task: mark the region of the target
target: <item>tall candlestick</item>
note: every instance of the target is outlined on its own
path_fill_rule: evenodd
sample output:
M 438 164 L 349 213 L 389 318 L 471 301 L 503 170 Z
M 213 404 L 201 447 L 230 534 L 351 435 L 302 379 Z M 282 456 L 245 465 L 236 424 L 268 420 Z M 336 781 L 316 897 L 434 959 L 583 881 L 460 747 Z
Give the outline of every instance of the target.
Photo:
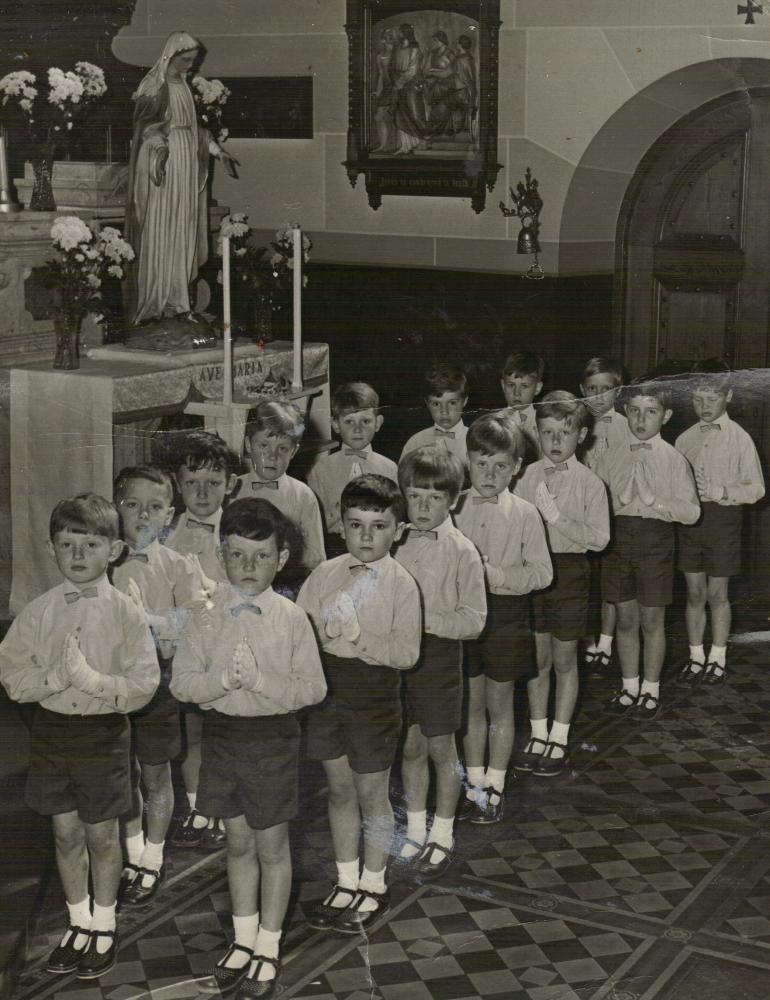
M 0 212 L 5 213 L 13 213 L 21 211 L 21 207 L 13 195 L 10 186 L 8 171 L 6 146 L 5 129 L 3 128 L 0 137 Z
M 224 350 L 224 376 L 223 403 L 231 406 L 233 389 L 232 378 L 232 350 L 231 327 L 231 294 L 230 271 L 230 240 L 229 236 L 222 236 L 222 275 L 223 297 L 223 328 Z
M 302 369 L 301 303 L 302 281 L 302 260 L 303 256 L 302 243 L 302 231 L 298 224 L 293 229 L 293 370 L 292 389 L 299 389 L 303 388 Z

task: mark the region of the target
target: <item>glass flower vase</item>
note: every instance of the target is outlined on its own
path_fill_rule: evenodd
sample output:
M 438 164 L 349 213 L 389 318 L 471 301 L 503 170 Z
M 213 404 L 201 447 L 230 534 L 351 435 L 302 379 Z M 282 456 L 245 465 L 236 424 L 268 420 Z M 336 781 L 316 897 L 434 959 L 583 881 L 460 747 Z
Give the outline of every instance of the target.
M 56 350 L 52 368 L 66 370 L 74 370 L 80 367 L 79 341 L 83 317 L 82 313 L 59 309 L 54 318 L 54 322 L 56 338 Z
M 34 211 L 55 211 L 56 207 L 53 190 L 53 157 L 45 156 L 32 160 L 33 176 L 33 184 L 29 208 Z

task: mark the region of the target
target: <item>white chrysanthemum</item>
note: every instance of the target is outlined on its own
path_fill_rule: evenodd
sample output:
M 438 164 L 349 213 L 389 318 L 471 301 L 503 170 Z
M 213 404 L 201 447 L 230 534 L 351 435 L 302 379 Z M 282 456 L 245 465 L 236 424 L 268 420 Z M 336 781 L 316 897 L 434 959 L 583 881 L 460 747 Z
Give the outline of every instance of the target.
M 97 275 L 93 274 L 88 274 L 86 277 L 87 282 L 92 288 L 96 289 L 100 288 L 101 284 L 101 280 Z
M 90 97 L 102 97 L 107 91 L 104 73 L 101 68 L 85 61 L 80 61 L 75 64 L 75 69 L 82 82 L 85 94 Z
M 116 278 L 122 278 L 123 274 L 123 269 L 119 266 L 115 264 L 108 266 L 107 274 Z
M 96 260 L 99 256 L 99 251 L 94 247 L 89 247 L 84 250 L 85 256 L 88 260 Z
M 93 233 L 86 223 L 76 216 L 60 216 L 55 219 L 51 228 L 51 237 L 54 244 L 64 250 L 74 249 L 81 243 L 90 243 L 93 238 Z M 88 249 L 84 252 L 88 255 Z

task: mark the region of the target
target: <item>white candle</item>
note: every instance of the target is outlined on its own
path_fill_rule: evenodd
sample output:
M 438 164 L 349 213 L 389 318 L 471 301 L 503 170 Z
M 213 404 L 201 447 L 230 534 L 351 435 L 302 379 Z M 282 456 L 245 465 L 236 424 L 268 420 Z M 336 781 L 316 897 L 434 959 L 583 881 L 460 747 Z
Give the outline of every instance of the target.
M 297 224 L 293 230 L 293 371 L 292 388 L 299 389 L 303 388 L 302 371 L 301 305 L 302 279 L 302 230 Z
M 232 378 L 232 350 L 231 327 L 231 294 L 230 271 L 230 237 L 222 236 L 222 275 L 223 297 L 223 327 L 224 349 L 224 376 L 223 403 L 231 406 L 233 389 Z
M 5 140 L 5 129 L 0 137 L 0 191 L 6 193 L 9 188 L 9 183 L 7 162 Z

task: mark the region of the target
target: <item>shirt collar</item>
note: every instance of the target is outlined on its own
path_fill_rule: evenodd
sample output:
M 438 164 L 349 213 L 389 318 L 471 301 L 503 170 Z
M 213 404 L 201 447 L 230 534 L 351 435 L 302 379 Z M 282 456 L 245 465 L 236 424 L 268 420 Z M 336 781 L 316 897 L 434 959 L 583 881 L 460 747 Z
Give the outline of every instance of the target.
M 260 609 L 263 613 L 267 613 L 271 608 L 275 602 L 276 594 L 271 586 L 261 593 L 257 595 L 248 595 L 238 590 L 229 583 L 225 592 L 223 604 L 224 609 L 227 611 L 236 606 L 246 604 L 252 604 Z
M 483 495 L 472 485 L 466 493 L 467 496 L 474 497 L 479 497 Z M 511 495 L 510 494 L 510 490 L 506 488 L 502 490 L 500 494 L 498 494 L 498 503 L 500 503 L 502 498 L 507 494 Z
M 351 449 L 348 445 L 341 443 L 340 447 L 335 454 L 340 454 L 350 459 L 351 463 L 356 460 L 357 456 L 353 455 L 347 456 L 345 454 L 346 450 L 351 450 L 360 451 L 366 459 L 372 455 L 373 448 L 371 443 L 363 448 L 357 449 Z
M 430 529 L 422 529 L 410 523 L 407 528 L 419 532 L 426 530 L 436 532 L 437 539 L 443 539 L 454 530 L 454 527 L 450 516 L 448 515 L 446 519 L 434 528 Z
M 156 537 L 146 547 L 139 549 L 134 549 L 127 545 L 127 555 L 146 555 L 149 562 L 155 560 L 160 553 L 160 543 Z
M 222 508 L 220 507 L 214 514 L 207 516 L 199 516 L 189 511 L 185 511 L 185 518 L 189 518 L 200 523 L 213 525 L 218 530 L 222 515 Z
M 378 560 L 364 564 L 368 568 L 377 570 L 383 567 L 392 557 L 388 554 Z M 347 570 L 352 566 L 362 565 L 361 561 L 350 554 L 349 553 L 346 565 Z
M 654 450 L 662 441 L 660 433 L 649 439 L 645 442 L 640 441 L 629 429 L 630 444 L 649 444 Z
M 467 430 L 461 418 L 455 425 L 447 429 L 440 427 L 434 423 L 432 428 L 434 431 L 438 430 L 447 433 L 453 433 L 457 434 Z
M 62 594 L 80 593 L 81 590 L 96 587 L 97 591 L 97 596 L 101 598 L 107 595 L 113 589 L 106 572 L 96 581 L 93 581 L 83 585 L 82 587 L 66 579 L 65 579 L 61 585 Z
M 708 422 L 713 426 L 719 426 L 723 431 L 731 421 L 729 416 L 727 412 L 725 412 L 716 420 Z M 699 421 L 699 425 L 702 426 L 707 422 Z

